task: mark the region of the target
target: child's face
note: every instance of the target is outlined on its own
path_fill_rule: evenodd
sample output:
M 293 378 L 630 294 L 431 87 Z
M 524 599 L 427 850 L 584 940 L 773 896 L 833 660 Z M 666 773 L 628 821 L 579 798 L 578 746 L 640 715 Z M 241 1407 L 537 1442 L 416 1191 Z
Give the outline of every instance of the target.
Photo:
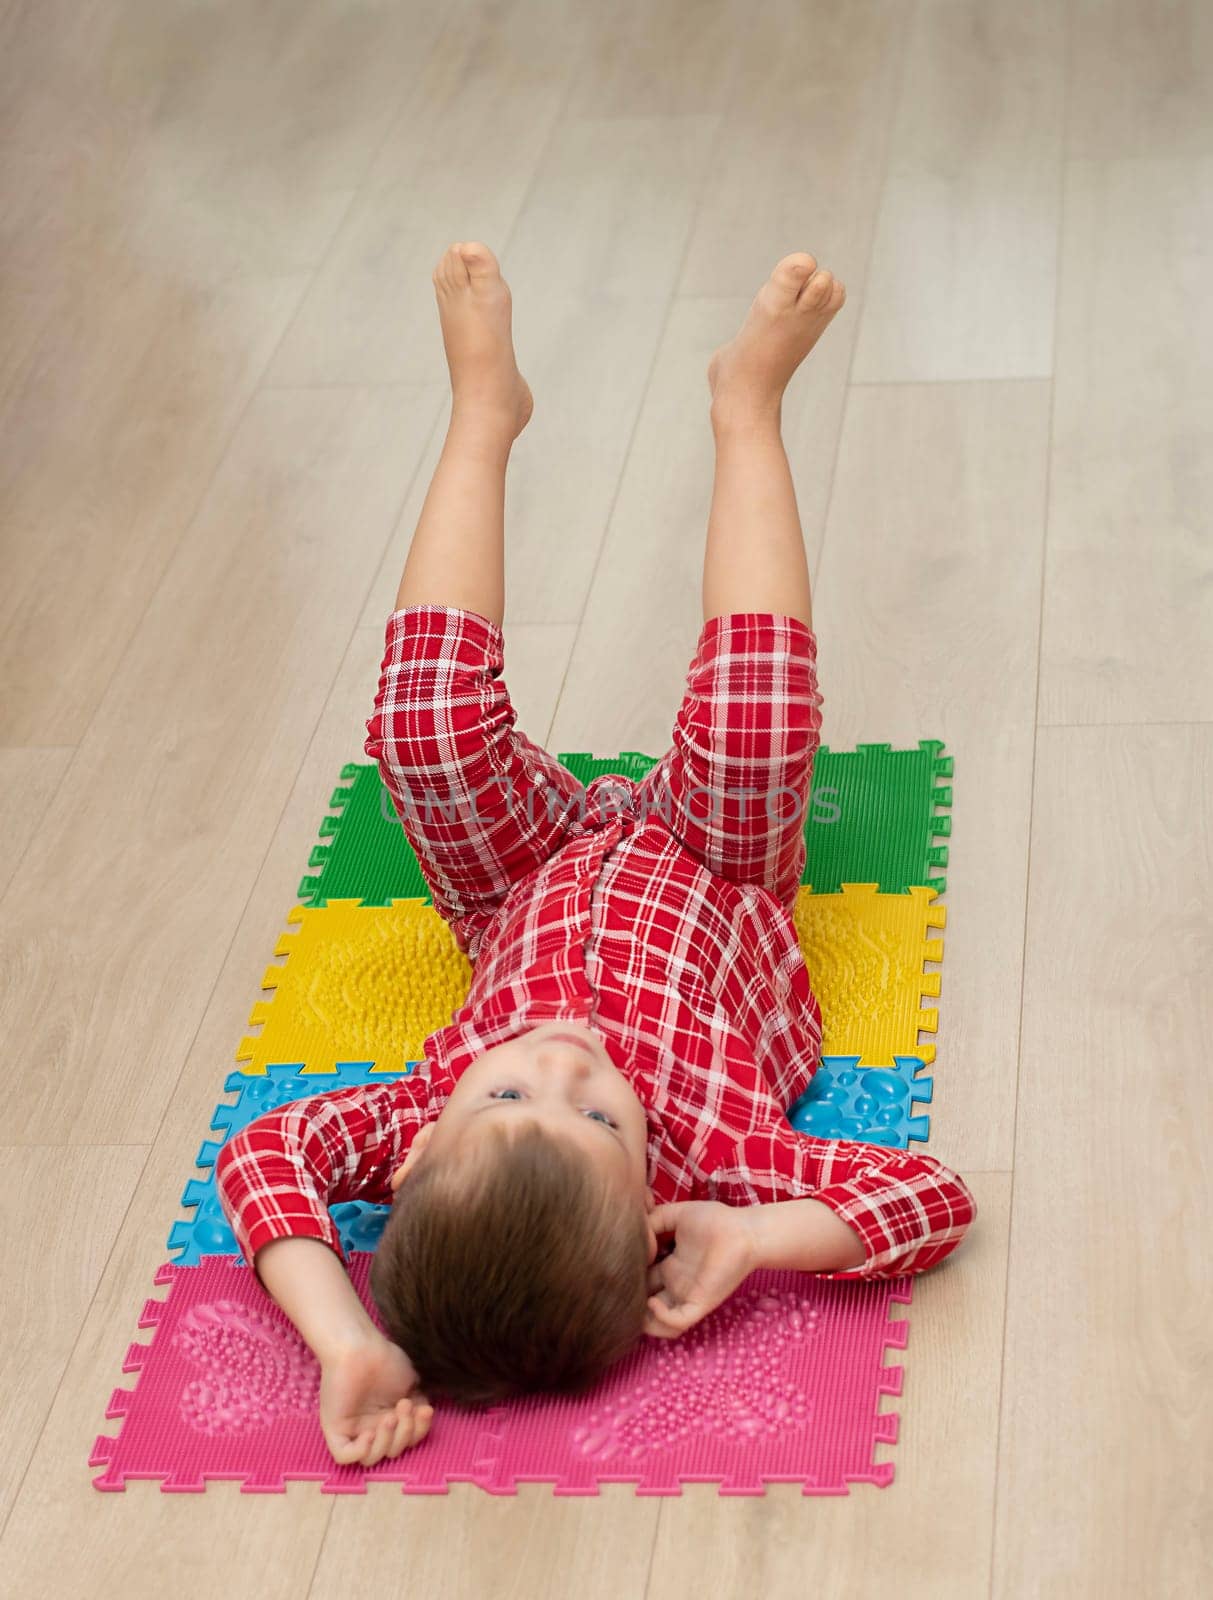
M 515 1119 L 527 1118 L 576 1146 L 608 1182 L 618 1184 L 621 1194 L 643 1199 L 647 1210 L 653 1205 L 647 1186 L 647 1126 L 645 1109 L 626 1079 L 612 1063 L 598 1033 L 576 1022 L 544 1023 L 485 1052 L 463 1071 L 439 1116 L 417 1133 L 405 1161 L 393 1177 L 392 1188 L 397 1188 L 415 1160 L 427 1149 L 436 1154 L 458 1150 L 474 1159 L 475 1144 L 491 1126 L 510 1126 Z M 656 1235 L 650 1238 L 650 1257 L 656 1255 Z

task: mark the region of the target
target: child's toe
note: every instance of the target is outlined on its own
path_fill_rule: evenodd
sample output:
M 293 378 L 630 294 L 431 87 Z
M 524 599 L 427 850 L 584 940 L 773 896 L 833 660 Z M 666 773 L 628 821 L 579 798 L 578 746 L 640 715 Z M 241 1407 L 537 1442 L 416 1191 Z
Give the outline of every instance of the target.
M 478 241 L 461 243 L 457 248 L 463 264 L 471 279 L 500 276 L 499 264 L 495 256 L 488 246 Z
M 771 274 L 771 284 L 780 296 L 789 304 L 795 300 L 817 265 L 815 258 L 806 252 L 795 252 L 781 259 Z
M 819 311 L 828 304 L 833 294 L 835 281 L 831 272 L 825 268 L 818 268 L 802 289 L 798 299 L 798 305 L 805 309 Z

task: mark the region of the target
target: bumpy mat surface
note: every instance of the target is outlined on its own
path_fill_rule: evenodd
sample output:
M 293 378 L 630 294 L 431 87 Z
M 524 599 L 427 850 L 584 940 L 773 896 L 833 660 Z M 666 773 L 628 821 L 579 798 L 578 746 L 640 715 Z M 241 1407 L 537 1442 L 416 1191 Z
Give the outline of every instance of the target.
M 846 884 L 838 894 L 820 894 L 800 888 L 793 915 L 805 961 L 822 1010 L 823 1051 L 859 1053 L 866 1065 L 891 1065 L 898 1054 L 915 1054 L 928 1063 L 934 1061 L 938 1008 L 922 1005 L 923 996 L 934 999 L 940 992 L 940 972 L 925 970 L 925 963 L 942 963 L 944 941 L 932 933 L 945 925 L 946 910 L 935 901 L 935 889 L 917 885 L 903 894 L 883 894 L 872 884 Z
M 803 1274 L 755 1274 L 717 1313 L 677 1342 L 644 1340 L 592 1395 L 568 1400 L 543 1396 L 476 1414 L 442 1407 L 424 1445 L 370 1471 L 335 1466 L 314 1418 L 318 1373 L 313 1357 L 240 1259 L 215 1195 L 212 1166 L 223 1139 L 270 1108 L 334 1087 L 410 1070 L 428 1033 L 445 1024 L 466 994 L 471 969 L 437 915 L 375 767 L 347 765 L 301 891 L 270 967 L 225 1088 L 234 1098 L 218 1108 L 182 1202 L 193 1215 L 174 1224 L 168 1245 L 178 1258 L 157 1276 L 169 1299 L 149 1302 L 140 1325 L 154 1329 L 151 1343 L 132 1345 L 123 1370 L 139 1374 L 136 1388 L 116 1391 L 107 1415 L 122 1422 L 118 1435 L 96 1441 L 97 1487 L 116 1490 L 133 1478 L 160 1479 L 165 1490 L 200 1490 L 213 1478 L 238 1479 L 248 1492 L 280 1490 L 291 1479 L 312 1479 L 334 1492 L 359 1492 L 371 1478 L 399 1482 L 406 1492 L 436 1493 L 461 1480 L 504 1494 L 526 1481 L 553 1482 L 557 1493 L 593 1493 L 598 1482 L 631 1481 L 641 1493 L 676 1493 L 682 1481 L 717 1481 L 723 1493 L 758 1494 L 767 1481 L 799 1481 L 806 1493 L 843 1494 L 850 1482 L 890 1483 L 893 1463 L 873 1461 L 875 1444 L 896 1440 L 897 1417 L 879 1411 L 881 1395 L 900 1393 L 901 1370 L 885 1365 L 885 1350 L 905 1347 L 908 1324 L 888 1317 L 892 1305 L 909 1303 L 911 1279 L 833 1282 Z M 934 741 L 912 752 L 873 746 L 819 756 L 806 835 L 809 859 L 794 918 L 823 1013 L 825 1057 L 806 1094 L 788 1111 L 792 1125 L 819 1136 L 853 1138 L 902 1147 L 928 1136 L 927 1117 L 913 1108 L 929 1101 L 936 1012 L 922 1001 L 938 996 L 944 913 L 931 869 L 946 864 L 949 760 Z M 333 1210 L 365 1303 L 367 1270 L 387 1209 L 352 1202 Z M 641 779 L 654 760 L 634 752 L 615 757 L 563 756 L 584 783 L 609 772 Z
M 943 894 L 947 883 L 935 869 L 946 866 L 951 797 L 952 758 L 942 756 L 940 741 L 922 741 L 916 750 L 894 750 L 887 744 L 863 744 L 851 753 L 820 747 L 814 765 L 812 794 L 806 816 L 806 864 L 802 881 L 819 892 L 837 892 L 844 882 L 872 882 L 885 892 L 899 893 L 914 885 L 928 885 Z M 375 765 L 352 763 L 342 769 L 342 784 L 333 793 L 319 833 L 326 842 L 312 849 L 308 873 L 299 886 L 299 900 L 318 907 L 333 899 L 361 899 L 365 904 L 385 905 L 398 898 L 429 897 L 428 889 Z M 655 758 L 634 751 L 598 758 L 584 753 L 562 753 L 559 758 L 583 784 L 610 773 L 640 781 L 656 763 Z
M 947 867 L 948 845 L 938 842 L 950 835 L 951 786 L 941 780 L 953 777 L 953 758 L 943 756 L 941 741 L 921 741 L 917 750 L 893 750 L 889 744 L 860 744 L 855 751 L 835 752 L 823 746 L 815 760 L 811 803 L 806 824 L 806 867 L 802 881 L 822 893 L 836 892 L 845 882 L 872 881 L 884 892 L 901 892 L 920 884 L 945 893 L 946 878 L 934 869 Z
M 381 907 L 360 905 L 357 901 L 333 901 L 320 910 L 296 906 L 286 920 L 299 931 L 281 935 L 274 954 L 286 957 L 285 964 L 267 967 L 261 987 L 275 991 L 275 999 L 253 1006 L 249 1025 L 262 1031 L 241 1041 L 235 1056 L 248 1073 L 263 1073 L 270 1062 L 302 1061 L 310 1072 L 329 1072 L 340 1062 L 367 1061 L 384 1071 L 401 1071 L 408 1062 L 422 1057 L 425 1037 L 448 1022 L 467 994 L 472 968 L 433 906 L 416 899 Z
M 196 1166 L 206 1175 L 188 1181 L 181 1199 L 182 1207 L 193 1212 L 191 1219 L 174 1222 L 168 1237 L 168 1247 L 176 1265 L 195 1265 L 206 1255 L 238 1255 L 236 1240 L 223 1213 L 214 1179 L 214 1163 L 224 1142 L 264 1113 L 315 1094 L 401 1075 L 378 1071 L 372 1062 L 344 1064 L 328 1074 L 309 1073 L 303 1063 L 272 1064 L 258 1077 L 236 1072 L 229 1074 L 224 1088 L 236 1098 L 217 1107 L 210 1129 L 222 1137 L 202 1142 Z M 377 1247 L 389 1209 L 354 1200 L 330 1208 L 345 1251 L 372 1251 Z M 929 1079 L 924 1093 L 922 1084 L 914 1086 L 917 1098 L 929 1098 Z
M 364 1492 L 367 1482 L 398 1482 L 405 1493 L 440 1493 L 460 1481 L 503 1495 L 530 1481 L 552 1482 L 556 1495 L 594 1494 L 601 1482 L 632 1482 L 643 1495 L 677 1494 L 684 1482 L 709 1481 L 729 1495 L 759 1495 L 769 1482 L 796 1482 L 810 1494 L 840 1494 L 853 1482 L 889 1483 L 894 1466 L 873 1461 L 873 1443 L 896 1441 L 898 1417 L 876 1412 L 880 1396 L 901 1394 L 902 1368 L 885 1364 L 885 1350 L 905 1348 L 909 1325 L 890 1311 L 909 1302 L 909 1279 L 842 1283 L 791 1272 L 758 1272 L 712 1315 L 677 1341 L 644 1340 L 588 1394 L 574 1399 L 538 1396 L 477 1412 L 438 1408 L 429 1437 L 404 1454 L 370 1469 L 337 1466 L 326 1448 L 316 1416 L 320 1369 L 297 1333 L 248 1272 L 228 1258 L 208 1258 L 196 1267 L 163 1267 L 155 1280 L 169 1296 L 147 1302 L 138 1326 L 155 1330 L 149 1344 L 132 1344 L 122 1370 L 140 1374 L 135 1389 L 116 1389 L 105 1415 L 123 1422 L 119 1435 L 98 1437 L 89 1464 L 104 1467 L 97 1488 L 118 1491 L 134 1478 L 160 1479 L 165 1492 L 201 1492 L 210 1480 L 239 1480 L 245 1492 L 281 1492 L 288 1481 L 314 1480 L 330 1492 Z M 373 1316 L 366 1285 L 370 1256 L 351 1258 L 351 1278 Z

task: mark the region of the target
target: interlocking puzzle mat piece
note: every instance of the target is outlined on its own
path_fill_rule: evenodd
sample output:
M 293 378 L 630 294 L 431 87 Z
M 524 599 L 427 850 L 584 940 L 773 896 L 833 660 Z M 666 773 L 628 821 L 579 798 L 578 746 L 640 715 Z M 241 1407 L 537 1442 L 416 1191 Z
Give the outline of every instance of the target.
M 202 1492 L 210 1480 L 240 1481 L 243 1492 L 284 1492 L 287 1481 L 317 1481 L 326 1492 L 364 1493 L 367 1482 L 395 1482 L 410 1494 L 444 1493 L 453 1482 L 473 1482 L 491 1493 L 510 1494 L 523 1482 L 552 1482 L 556 1495 L 592 1495 L 603 1482 L 631 1482 L 642 1495 L 678 1494 L 684 1482 L 715 1482 L 723 1495 L 757 1495 L 771 1482 L 798 1482 L 806 1495 L 842 1495 L 853 1482 L 890 1483 L 895 1466 L 875 1459 L 875 1445 L 896 1442 L 898 1417 L 878 1410 L 881 1395 L 901 1395 L 902 1368 L 885 1364 L 885 1351 L 905 1349 L 909 1323 L 890 1317 L 892 1306 L 909 1304 L 912 1279 L 832 1280 L 789 1272 L 757 1272 L 719 1309 L 676 1342 L 644 1339 L 587 1394 L 578 1397 L 534 1396 L 476 1413 L 439 1405 L 429 1436 L 414 1448 L 369 1470 L 333 1463 L 316 1416 L 319 1367 L 293 1327 L 248 1271 L 221 1257 L 195 1265 L 162 1267 L 155 1282 L 169 1287 L 166 1301 L 148 1300 L 138 1326 L 155 1330 L 149 1343 L 131 1345 L 122 1370 L 138 1374 L 134 1389 L 116 1389 L 105 1415 L 122 1421 L 118 1435 L 98 1437 L 89 1464 L 106 1469 L 94 1482 L 100 1490 L 122 1490 L 129 1480 L 158 1479 L 166 1492 Z M 370 1256 L 355 1255 L 350 1278 L 373 1317 L 366 1285 Z
M 338 1062 L 369 1061 L 382 1071 L 400 1071 L 408 1061 L 422 1058 L 427 1035 L 447 1023 L 466 996 L 472 969 L 437 912 L 418 899 L 382 907 L 364 906 L 355 901 L 332 901 L 321 909 L 295 906 L 286 918 L 299 932 L 281 935 L 274 954 L 287 957 L 285 964 L 267 967 L 261 988 L 277 990 L 273 1002 L 260 1001 L 251 1009 L 250 1026 L 261 1027 L 260 1034 L 242 1039 L 234 1057 L 248 1074 L 262 1074 L 269 1063 L 303 1061 L 307 1072 L 329 1072 Z
M 422 1058 L 427 1035 L 446 1025 L 465 1000 L 472 970 L 435 908 L 414 900 L 381 907 L 336 900 L 323 907 L 295 907 L 287 918 L 300 932 L 281 936 L 275 951 L 287 964 L 267 968 L 262 987 L 277 989 L 277 998 L 254 1005 L 250 1024 L 262 1026 L 260 1036 L 243 1038 L 235 1055 L 246 1073 L 262 1073 L 269 1062 L 304 1061 L 306 1072 L 327 1071 L 339 1060 L 368 1060 L 382 1070 L 400 1070 L 407 1060 Z M 874 884 L 848 884 L 835 896 L 800 889 L 793 917 L 822 1012 L 824 1053 L 861 1055 L 866 1066 L 891 1066 L 897 1054 L 933 1061 L 935 1045 L 919 1036 L 937 1030 L 937 1010 L 922 1007 L 922 998 L 939 996 L 940 973 L 924 971 L 924 963 L 942 961 L 943 940 L 927 933 L 943 927 L 946 913 L 929 887 L 915 887 L 905 894 L 882 895 Z
M 933 1079 L 919 1076 L 925 1064 L 919 1057 L 896 1056 L 893 1067 L 860 1068 L 860 1055 L 823 1057 L 809 1088 L 786 1113 L 793 1128 L 820 1138 L 854 1140 L 905 1149 L 911 1140 L 926 1142 L 930 1123 L 926 1114 L 911 1115 L 911 1103 L 929 1103 L 933 1093 Z
M 938 1024 L 938 1009 L 922 1006 L 922 998 L 940 995 L 940 973 L 925 971 L 925 962 L 942 962 L 943 940 L 929 933 L 946 925 L 946 909 L 935 902 L 936 890 L 923 886 L 911 887 L 906 894 L 881 894 L 875 884 L 845 884 L 838 894 L 819 894 L 802 887 L 792 913 L 812 985 L 822 1009 L 823 1053 L 857 1053 L 867 1066 L 890 1066 L 898 1055 L 915 1056 L 930 1064 L 935 1056 L 934 1040 L 920 1040 L 920 1033 L 935 1034 Z
M 815 760 L 812 795 L 806 818 L 806 864 L 802 881 L 821 892 L 837 892 L 844 881 L 874 882 L 885 892 L 900 893 L 912 885 L 929 884 L 942 894 L 946 881 L 933 870 L 946 865 L 950 817 L 951 789 L 941 781 L 952 776 L 952 758 L 941 756 L 941 741 L 921 741 L 917 750 L 893 750 L 888 744 L 865 744 L 841 753 L 822 746 Z M 334 899 L 361 899 L 365 904 L 386 905 L 399 898 L 431 897 L 376 765 L 347 763 L 319 831 L 324 842 L 313 849 L 308 866 L 320 869 L 301 880 L 300 901 L 319 907 Z M 584 785 L 611 773 L 640 781 L 657 762 L 654 757 L 630 751 L 609 757 L 564 752 L 559 758 Z
M 237 1071 L 228 1075 L 224 1090 L 235 1093 L 234 1101 L 218 1105 L 210 1126 L 221 1138 L 202 1142 L 196 1164 L 207 1176 L 188 1181 L 180 1204 L 195 1213 L 190 1219 L 173 1223 L 167 1243 L 176 1265 L 196 1264 L 204 1255 L 239 1255 L 236 1240 L 222 1210 L 215 1183 L 214 1163 L 224 1142 L 263 1114 L 294 1101 L 336 1089 L 394 1078 L 402 1074 L 379 1072 L 369 1063 L 346 1063 L 327 1074 L 308 1074 L 303 1063 L 277 1063 L 269 1065 L 264 1076 L 249 1076 Z M 388 1216 L 388 1208 L 354 1200 L 330 1208 L 345 1251 L 374 1251 Z M 412 1063 L 404 1071 L 415 1070 Z
M 218 1106 L 210 1128 L 224 1137 L 203 1143 L 196 1164 L 207 1176 L 190 1180 L 183 1193 L 181 1206 L 194 1211 L 193 1218 L 173 1223 L 167 1244 L 176 1265 L 195 1265 L 206 1255 L 239 1255 L 236 1241 L 221 1207 L 214 1180 L 214 1163 L 224 1142 L 262 1114 L 299 1099 L 340 1087 L 380 1081 L 387 1075 L 373 1071 L 370 1064 L 347 1064 L 328 1075 L 308 1074 L 300 1064 L 271 1064 L 263 1077 L 248 1077 L 238 1071 L 229 1075 L 225 1087 L 238 1095 L 233 1103 Z M 792 1126 L 817 1137 L 854 1139 L 899 1148 L 928 1138 L 928 1116 L 911 1114 L 911 1103 L 929 1103 L 933 1080 L 917 1076 L 924 1066 L 918 1058 L 898 1057 L 894 1068 L 861 1069 L 859 1056 L 823 1057 L 810 1088 L 787 1113 Z M 331 1209 L 346 1253 L 376 1249 L 390 1208 L 357 1201 L 338 1204 Z
M 299 900 L 319 907 L 334 899 L 352 899 L 383 906 L 399 898 L 431 899 L 430 891 L 375 764 L 349 763 L 341 771 L 341 783 L 329 800 L 330 815 L 322 819 L 318 833 L 325 842 L 312 848 L 307 867 L 320 870 L 303 878 L 299 887 Z
M 628 751 L 615 755 L 599 757 L 583 752 L 560 753 L 558 759 L 585 787 L 599 777 L 610 775 L 620 775 L 637 782 L 641 781 L 657 763 L 657 758 L 638 752 Z
M 950 836 L 951 787 L 943 781 L 953 775 L 953 758 L 942 756 L 942 741 L 924 739 L 916 750 L 893 750 L 889 744 L 859 744 L 854 751 L 835 752 L 822 745 L 815 759 L 811 800 L 806 821 L 806 864 L 802 881 L 821 893 L 835 893 L 847 882 L 873 882 L 885 893 L 899 893 L 922 884 L 941 894 L 946 890 L 946 879 L 933 869 L 947 866 L 948 846 L 938 841 Z

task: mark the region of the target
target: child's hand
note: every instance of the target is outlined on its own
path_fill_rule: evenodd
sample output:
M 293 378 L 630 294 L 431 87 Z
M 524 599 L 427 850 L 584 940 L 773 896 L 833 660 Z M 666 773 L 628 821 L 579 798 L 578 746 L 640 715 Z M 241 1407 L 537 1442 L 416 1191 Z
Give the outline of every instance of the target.
M 418 1375 L 404 1351 L 377 1332 L 365 1340 L 346 1347 L 323 1360 L 320 1394 L 320 1421 L 327 1445 L 337 1463 L 372 1466 L 385 1457 L 395 1457 L 427 1436 L 434 1409 L 417 1387 Z
M 748 1208 L 734 1208 L 715 1201 L 674 1203 L 654 1208 L 649 1219 L 657 1235 L 674 1233 L 676 1245 L 672 1253 L 649 1269 L 649 1299 L 643 1331 L 656 1337 L 677 1338 L 723 1301 L 760 1263 Z

